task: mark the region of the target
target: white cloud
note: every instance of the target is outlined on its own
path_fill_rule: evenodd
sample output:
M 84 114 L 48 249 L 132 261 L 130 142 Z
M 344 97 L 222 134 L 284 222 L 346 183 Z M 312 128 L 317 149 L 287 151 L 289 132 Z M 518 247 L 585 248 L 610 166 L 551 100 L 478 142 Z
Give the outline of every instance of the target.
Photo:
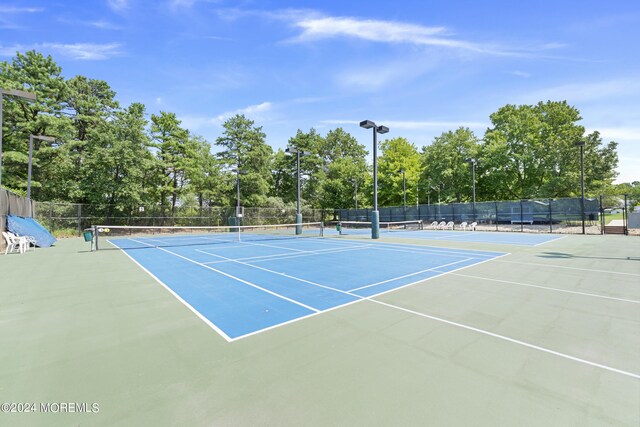
M 93 21 L 86 23 L 91 26 L 99 29 L 112 30 L 119 30 L 122 28 L 113 23 L 103 20 L 99 20 L 97 21 Z
M 129 0 L 107 0 L 107 5 L 108 3 L 109 7 L 115 11 L 122 11 L 129 8 Z
M 0 5 L 0 13 L 7 14 L 33 13 L 42 12 L 44 11 L 44 8 L 36 7 L 20 7 L 4 5 Z
M 430 46 L 469 51 L 477 53 L 500 55 L 526 55 L 522 52 L 510 51 L 497 45 L 491 44 L 482 44 L 454 38 L 446 28 L 437 26 L 432 27 L 401 22 L 374 20 L 368 20 L 346 17 L 326 17 L 316 16 L 308 17 L 298 13 L 293 13 L 286 16 L 293 21 L 292 24 L 303 31 L 291 41 L 304 42 L 330 38 L 345 37 L 355 38 L 368 41 L 384 43 L 403 43 L 421 46 Z
M 0 29 L 25 29 L 19 24 L 17 24 L 13 16 L 10 15 L 17 15 L 27 13 L 37 13 L 42 12 L 46 9 L 38 7 L 21 7 L 5 5 L 0 5 Z
M 253 119 L 257 119 L 259 120 L 264 118 L 266 112 L 270 111 L 274 105 L 269 102 L 264 102 L 260 104 L 253 105 L 240 109 L 232 111 L 225 112 L 219 115 L 214 119 L 216 123 L 221 123 L 234 116 L 240 114 L 247 116 Z
M 190 8 L 198 0 L 170 0 L 169 3 L 170 7 L 174 9 Z
M 440 60 L 435 57 L 431 57 L 426 60 L 408 61 L 395 61 L 391 60 L 386 64 L 369 64 L 341 71 L 335 76 L 336 82 L 345 87 L 363 90 L 376 91 L 384 86 L 392 84 L 395 82 L 408 82 L 438 67 Z
M 629 141 L 640 142 L 640 128 L 626 127 L 598 127 L 600 128 L 585 129 L 586 133 L 590 133 L 594 131 L 598 131 L 603 139 L 604 140 L 613 140 L 617 142 L 622 141 Z
M 512 72 L 513 75 L 524 78 L 528 78 L 531 77 L 531 74 L 529 73 L 517 70 Z
M 122 53 L 120 49 L 121 45 L 117 43 L 100 44 L 88 43 L 62 44 L 58 43 L 43 43 L 41 46 L 46 49 L 54 51 L 62 55 L 73 59 L 84 60 L 104 60 L 121 54 Z
M 55 53 L 68 58 L 82 60 L 104 60 L 121 54 L 120 44 L 116 43 L 103 44 L 85 43 L 66 44 L 56 43 L 39 43 L 41 44 L 27 45 L 0 46 L 0 56 L 13 56 L 17 52 L 24 52 L 30 50 L 46 51 Z

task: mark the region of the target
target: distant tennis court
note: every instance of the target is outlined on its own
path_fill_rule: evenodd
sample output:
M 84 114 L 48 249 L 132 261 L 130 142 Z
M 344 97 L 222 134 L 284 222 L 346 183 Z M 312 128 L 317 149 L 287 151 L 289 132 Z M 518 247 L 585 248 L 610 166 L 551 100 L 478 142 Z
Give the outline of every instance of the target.
M 315 315 L 438 276 L 502 256 L 504 253 L 405 245 L 353 242 L 315 237 L 296 238 L 294 225 L 278 227 L 278 231 L 290 231 L 290 235 L 273 233 L 274 227 L 255 227 L 223 228 L 224 233 L 215 228 L 202 228 L 203 232 L 177 236 L 156 234 L 108 239 L 111 244 L 118 247 L 226 339 L 230 341 L 278 326 Z M 313 230 L 306 228 L 306 236 L 314 236 Z M 236 233 L 242 229 L 241 237 Z
M 498 232 L 487 231 L 435 230 L 430 229 L 420 221 L 398 221 L 396 222 L 385 222 L 380 224 L 380 238 L 435 240 L 496 244 L 522 246 L 538 246 L 556 240 L 564 238 L 564 235 L 540 233 Z M 343 226 L 341 232 L 331 229 L 327 230 L 328 235 L 337 234 L 348 236 L 371 236 L 370 222 L 342 222 L 348 226 Z

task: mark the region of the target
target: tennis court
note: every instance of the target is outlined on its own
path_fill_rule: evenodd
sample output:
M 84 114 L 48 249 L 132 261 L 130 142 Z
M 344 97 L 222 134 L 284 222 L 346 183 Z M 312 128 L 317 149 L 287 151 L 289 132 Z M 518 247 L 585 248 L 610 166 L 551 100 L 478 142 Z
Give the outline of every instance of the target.
M 87 243 L 78 239 L 63 240 L 51 250 L 1 257 L 0 321 L 3 326 L 0 372 L 3 400 L 25 402 L 98 402 L 100 413 L 0 413 L 0 425 L 347 425 L 502 425 L 535 426 L 544 425 L 637 426 L 640 417 L 640 239 L 616 236 L 567 236 L 540 246 L 416 239 L 407 244 L 404 233 L 392 233 L 374 242 L 364 236 L 339 236 L 328 228 L 322 237 L 305 228 L 302 238 L 232 236 L 233 232 L 206 236 L 112 235 L 100 244 L 125 249 L 90 251 Z
M 413 224 L 419 221 L 399 221 L 386 223 L 380 230 L 380 239 L 395 238 L 425 240 L 436 240 L 455 241 L 463 243 L 482 243 L 521 246 L 538 246 L 556 240 L 564 238 L 563 235 L 540 233 L 496 232 L 491 231 L 433 230 L 424 225 L 424 228 L 417 229 Z M 346 236 L 358 236 L 371 237 L 370 223 L 360 222 L 352 222 L 360 225 L 356 227 L 343 227 L 340 232 L 328 230 L 328 234 L 338 234 Z M 405 228 L 398 225 L 409 224 Z M 350 222 L 343 222 L 344 225 Z
M 315 237 L 291 238 L 296 236 L 245 233 L 236 241 L 236 232 L 176 236 L 120 237 L 108 241 L 112 244 L 123 249 L 128 256 L 143 268 L 226 339 L 230 341 L 297 320 L 306 318 L 450 272 L 506 255 L 498 252 L 459 250 L 401 245 L 367 244 Z

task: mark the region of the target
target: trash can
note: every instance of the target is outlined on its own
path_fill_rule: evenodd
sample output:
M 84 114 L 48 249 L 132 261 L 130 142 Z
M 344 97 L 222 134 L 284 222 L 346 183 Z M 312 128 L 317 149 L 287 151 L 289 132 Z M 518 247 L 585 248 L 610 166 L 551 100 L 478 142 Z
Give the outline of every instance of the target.
M 91 229 L 86 229 L 85 231 L 84 229 L 83 235 L 85 242 L 92 242 L 93 240 L 93 230 Z
M 340 222 L 339 221 L 336 225 L 336 230 L 337 230 L 339 234 L 341 234 L 342 226 Z

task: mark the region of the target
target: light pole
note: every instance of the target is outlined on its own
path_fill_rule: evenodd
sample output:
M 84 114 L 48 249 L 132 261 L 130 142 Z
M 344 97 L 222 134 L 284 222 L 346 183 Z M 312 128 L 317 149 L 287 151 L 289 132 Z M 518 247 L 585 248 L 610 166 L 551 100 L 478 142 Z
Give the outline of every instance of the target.
M 401 169 L 400 172 L 402 173 L 403 181 L 403 210 L 404 218 L 405 222 L 407 220 L 406 207 L 407 207 L 406 202 L 406 173 L 405 169 Z
M 296 223 L 296 235 L 302 234 L 302 225 L 301 202 L 301 192 L 300 169 L 300 158 L 309 155 L 310 153 L 299 149 L 296 147 L 290 146 L 286 148 L 285 153 L 289 155 L 296 154 L 297 170 L 297 200 Z
M 475 180 L 475 173 L 476 159 L 472 158 L 469 158 L 465 160 L 470 163 L 472 168 L 472 200 L 473 218 L 474 223 L 476 220 L 476 201 Z
M 584 192 L 585 194 L 584 187 L 584 151 L 585 141 L 578 141 L 574 142 L 574 146 L 580 147 L 580 154 L 581 176 L 581 216 L 582 230 L 582 234 L 586 234 L 585 225 L 585 207 L 584 203 L 585 197 Z
M 3 97 L 6 95 L 29 100 L 34 101 L 36 100 L 36 94 L 19 90 L 11 89 L 4 89 L 0 88 L 0 190 L 2 187 L 2 134 L 3 112 Z
M 367 129 L 373 129 L 373 162 L 374 196 L 374 204 L 372 214 L 372 239 L 379 239 L 379 216 L 377 194 L 377 188 L 378 184 L 377 179 L 377 134 L 384 134 L 389 132 L 389 128 L 383 125 L 378 126 L 373 122 L 369 120 L 360 121 L 360 127 Z
M 31 186 L 32 170 L 33 148 L 33 140 L 38 139 L 43 141 L 54 142 L 55 138 L 49 136 L 39 135 L 35 135 L 31 134 L 30 137 L 29 146 L 28 169 L 27 195 L 27 198 L 31 199 Z

